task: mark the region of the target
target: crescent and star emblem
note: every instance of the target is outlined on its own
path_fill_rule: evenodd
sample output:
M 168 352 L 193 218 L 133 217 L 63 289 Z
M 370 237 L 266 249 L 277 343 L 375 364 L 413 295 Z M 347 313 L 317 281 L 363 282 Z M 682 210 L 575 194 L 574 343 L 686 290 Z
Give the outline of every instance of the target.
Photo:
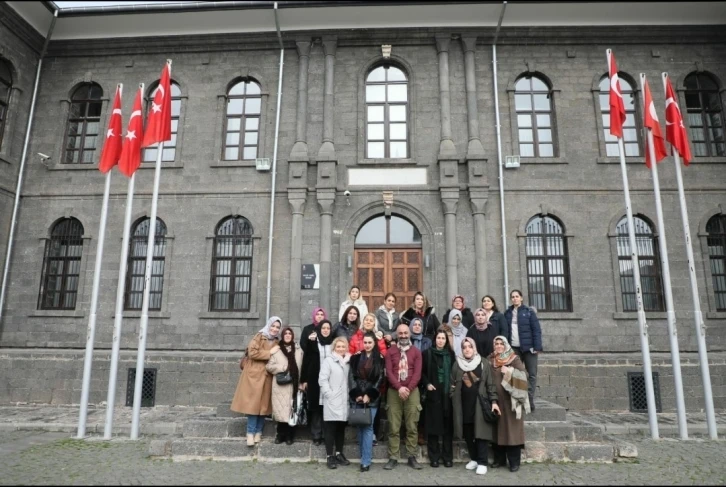
M 611 89 L 616 95 L 622 99 L 622 95 L 619 90 L 618 87 L 619 83 L 619 79 L 617 73 L 616 73 L 611 76 L 610 83 Z

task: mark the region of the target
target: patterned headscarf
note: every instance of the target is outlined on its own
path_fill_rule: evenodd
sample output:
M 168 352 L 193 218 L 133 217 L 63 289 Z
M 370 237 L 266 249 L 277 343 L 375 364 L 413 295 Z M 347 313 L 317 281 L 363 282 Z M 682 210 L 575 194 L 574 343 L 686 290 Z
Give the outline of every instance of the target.
M 494 343 L 496 340 L 500 340 L 504 343 L 505 349 L 504 353 L 498 354 L 494 353 L 494 365 L 498 368 L 503 366 L 508 365 L 513 361 L 516 356 L 513 350 L 506 337 L 500 335 L 494 338 Z
M 489 324 L 489 320 L 487 318 L 487 312 L 484 308 L 479 308 L 474 312 L 476 330 L 480 331 L 484 331 L 488 328 Z M 485 323 L 481 326 L 476 320 L 476 316 L 479 312 L 483 312 L 485 319 Z
M 312 324 L 317 327 L 319 324 L 316 320 L 316 316 L 319 311 L 322 311 L 324 315 L 323 320 L 327 319 L 327 313 L 324 308 L 321 307 L 317 307 L 313 310 L 312 315 Z
M 281 338 L 280 333 L 273 335 L 270 333 L 271 325 L 277 321 L 282 325 L 282 321 L 280 317 L 276 316 L 271 316 L 264 328 L 259 331 L 263 336 L 269 340 L 275 340 Z

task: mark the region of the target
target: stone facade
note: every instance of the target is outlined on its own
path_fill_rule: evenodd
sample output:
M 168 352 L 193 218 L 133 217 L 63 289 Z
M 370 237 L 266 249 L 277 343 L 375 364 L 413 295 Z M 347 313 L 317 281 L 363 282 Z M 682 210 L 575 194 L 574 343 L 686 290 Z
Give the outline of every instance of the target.
M 235 78 L 250 76 L 259 81 L 263 91 L 259 157 L 273 158 L 279 51 L 274 35 L 235 34 L 164 38 L 51 41 L 42 71 L 29 154 L 50 153 L 48 168 L 33 161 L 26 169 L 7 298 L 0 331 L 0 347 L 32 349 L 24 360 L 1 354 L 0 401 L 77 402 L 78 396 L 60 376 L 25 394 L 13 392 L 36 364 L 35 353 L 64 356 L 64 369 L 81 368 L 78 350 L 84 347 L 104 177 L 92 167 L 60 165 L 70 93 L 82 81 L 94 81 L 104 88 L 102 126 L 107 124 L 115 83 L 124 82 L 124 113 L 129 114 L 137 82 L 153 83 L 166 57 L 173 58 L 172 78 L 180 84 L 183 99 L 176 159 L 162 169 L 158 215 L 168 228 L 162 309 L 149 313 L 148 364 L 165 357 L 184 365 L 160 366 L 158 404 L 215 404 L 235 390 L 237 353 L 265 320 L 271 174 L 257 171 L 252 163 L 221 161 L 225 91 Z M 505 305 L 490 31 L 419 29 L 297 33 L 286 36 L 272 254 L 271 313 L 296 326 L 305 325 L 318 302 L 335 311 L 354 278 L 347 264 L 359 226 L 384 211 L 381 190 L 394 189 L 393 212 L 410 220 L 421 231 L 423 252 L 431 261 L 423 270 L 424 289 L 442 315 L 454 290 L 475 307 L 484 291 Z M 509 284 L 527 293 L 525 225 L 536 214 L 552 214 L 563 222 L 568 243 L 573 313 L 541 313 L 544 341 L 542 396 L 575 409 L 599 408 L 597 385 L 569 383 L 567 394 L 547 393 L 547 387 L 559 387 L 551 370 L 567 352 L 588 353 L 606 363 L 614 352 L 627 354 L 635 371 L 640 357 L 636 315 L 622 311 L 614 240 L 615 224 L 625 212 L 618 158 L 606 157 L 596 90 L 605 69 L 605 49 L 614 29 L 588 28 L 503 29 L 497 46 L 503 155 L 519 153 L 512 92 L 515 80 L 526 71 L 542 74 L 553 85 L 558 157 L 522 159 L 521 168 L 504 171 Z M 649 75 L 656 107 L 664 106 L 659 73 L 666 69 L 680 88 L 686 75 L 700 68 L 726 81 L 725 33 L 717 27 L 617 28 L 619 69 L 635 78 L 640 69 Z M 381 161 L 365 158 L 364 80 L 368 71 L 382 60 L 381 44 L 393 45 L 391 60 L 408 74 L 410 159 Z M 705 221 L 726 209 L 726 158 L 699 158 L 684 172 L 698 278 L 710 352 L 726 349 L 726 312 L 716 312 L 704 238 Z M 251 311 L 233 313 L 209 312 L 210 263 L 215 225 L 228 215 L 243 215 L 254 226 Z M 0 152 L 0 251 L 4 249 L 39 44 L 21 19 L 5 17 L 9 29 L 0 30 L 1 54 L 18 69 L 20 94 L 8 127 L 12 135 L 8 158 Z M 52 223 L 69 215 L 81 220 L 85 230 L 77 309 L 70 311 L 38 310 L 38 292 L 45 242 Z M 680 346 L 685 357 L 696 357 L 690 294 L 673 165 L 670 159 L 659 165 Z M 96 335 L 97 349 L 110 349 L 126 187 L 126 179 L 113 172 Z M 427 169 L 427 186 L 357 186 L 347 200 L 348 168 L 418 167 Z M 627 160 L 634 211 L 656 221 L 651 178 L 639 157 Z M 149 214 L 154 164 L 144 164 L 137 176 L 133 221 Z M 204 389 L 193 398 L 174 385 L 198 366 L 225 384 Z M 300 290 L 299 263 L 321 263 L 326 290 Z M 665 313 L 647 313 L 653 352 L 668 352 Z M 125 312 L 121 359 L 129 361 L 137 342 L 138 312 Z M 92 402 L 105 398 L 106 369 L 94 367 Z M 714 381 L 714 398 L 724 408 L 725 386 Z M 683 374 L 686 387 L 699 387 L 700 377 Z M 98 352 L 97 361 L 107 363 L 105 352 Z M 623 403 L 613 400 L 612 409 L 623 409 Z M 622 372 L 619 399 L 627 379 Z M 441 86 L 449 86 L 443 105 Z

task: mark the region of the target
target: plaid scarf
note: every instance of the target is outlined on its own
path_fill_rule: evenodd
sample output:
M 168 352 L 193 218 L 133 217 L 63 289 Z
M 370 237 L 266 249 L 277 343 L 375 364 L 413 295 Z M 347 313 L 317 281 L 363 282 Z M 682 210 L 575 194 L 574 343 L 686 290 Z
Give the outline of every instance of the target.
M 401 355 L 399 362 L 399 369 L 398 373 L 399 377 L 399 381 L 403 382 L 403 381 L 407 380 L 408 376 L 408 361 L 406 353 L 411 347 L 410 343 L 406 346 L 401 346 L 400 342 L 396 344 L 400 351 Z

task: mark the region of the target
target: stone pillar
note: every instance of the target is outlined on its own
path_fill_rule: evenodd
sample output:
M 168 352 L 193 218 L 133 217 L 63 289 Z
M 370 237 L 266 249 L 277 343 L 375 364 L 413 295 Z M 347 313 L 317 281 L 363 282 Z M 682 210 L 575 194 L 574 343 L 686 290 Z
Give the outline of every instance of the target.
M 457 157 L 456 149 L 452 139 L 450 107 L 449 69 L 448 58 L 448 52 L 451 39 L 450 35 L 435 35 L 439 66 L 440 107 L 441 111 L 441 138 L 438 159 L 452 159 Z
M 335 58 L 337 43 L 337 38 L 334 36 L 323 37 L 322 43 L 325 56 L 324 106 L 323 131 L 323 142 L 319 150 L 317 161 L 326 160 L 333 161 L 337 160 L 335 152 L 334 141 L 334 80 Z
M 480 139 L 477 100 L 476 77 L 475 58 L 476 36 L 461 37 L 461 42 L 464 53 L 465 77 L 465 82 L 467 99 L 468 131 L 468 145 L 466 159 L 484 159 L 484 151 Z
M 452 297 L 457 294 L 458 284 L 457 257 L 456 215 L 459 194 L 458 190 L 450 191 L 442 190 L 442 201 L 444 206 L 445 224 L 445 240 L 447 291 L 448 295 L 444 302 L 449 302 Z
M 296 120 L 296 140 L 290 155 L 290 160 L 308 160 L 307 132 L 307 102 L 309 57 L 312 44 L 311 40 L 296 41 L 297 50 L 299 57 L 298 92 Z
M 470 199 L 474 222 L 475 263 L 477 302 L 477 308 L 479 307 L 481 298 L 490 291 L 488 291 L 487 254 L 486 250 L 487 246 L 486 219 L 487 191 L 476 191 L 470 190 Z
M 335 200 L 335 190 L 327 190 L 319 189 L 317 193 L 317 198 L 320 209 L 321 216 L 320 239 L 320 277 L 319 282 L 320 286 L 319 301 L 319 306 L 324 307 L 329 314 L 338 311 L 333 311 L 331 307 L 331 283 L 332 239 L 332 220 L 333 208 Z
M 301 278 L 303 217 L 306 200 L 306 190 L 294 189 L 288 190 L 288 199 L 292 209 L 291 253 L 290 266 L 289 291 L 288 312 L 287 322 L 292 326 L 300 327 L 302 325 L 301 320 Z

